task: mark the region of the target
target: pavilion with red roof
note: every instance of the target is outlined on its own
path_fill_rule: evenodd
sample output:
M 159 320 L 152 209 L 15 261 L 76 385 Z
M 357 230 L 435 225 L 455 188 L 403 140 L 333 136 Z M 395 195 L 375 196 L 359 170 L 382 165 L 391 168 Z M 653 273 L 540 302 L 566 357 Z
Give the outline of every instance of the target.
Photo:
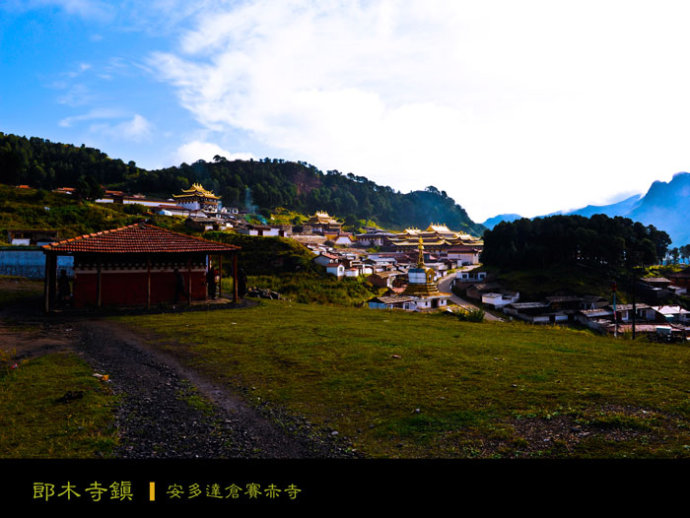
M 184 295 L 181 301 L 189 302 L 207 299 L 206 274 L 211 258 L 215 257 L 222 273 L 222 257 L 231 257 L 233 262 L 233 275 L 237 280 L 237 256 L 238 246 L 210 241 L 175 232 L 145 223 L 139 223 L 115 229 L 91 234 L 44 245 L 43 250 L 46 257 L 45 298 L 45 310 L 50 311 L 54 307 L 57 288 L 57 255 L 74 256 L 73 307 L 134 306 L 147 306 L 175 303 L 182 290 Z M 237 301 L 237 281 L 232 300 Z

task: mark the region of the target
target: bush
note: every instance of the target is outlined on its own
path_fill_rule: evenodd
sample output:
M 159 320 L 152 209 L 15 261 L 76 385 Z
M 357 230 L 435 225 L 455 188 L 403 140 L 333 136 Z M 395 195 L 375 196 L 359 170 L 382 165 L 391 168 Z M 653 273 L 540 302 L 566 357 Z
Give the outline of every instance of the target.
M 455 312 L 455 314 L 459 320 L 463 321 L 474 322 L 483 322 L 485 315 L 485 311 L 479 308 L 470 309 L 462 308 L 460 310 Z

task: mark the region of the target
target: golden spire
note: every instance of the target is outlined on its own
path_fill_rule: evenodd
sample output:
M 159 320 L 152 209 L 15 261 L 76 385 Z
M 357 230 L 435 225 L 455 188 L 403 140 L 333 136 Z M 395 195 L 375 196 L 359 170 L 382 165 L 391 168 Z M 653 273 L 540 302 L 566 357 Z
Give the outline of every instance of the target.
M 422 268 L 424 267 L 423 240 L 421 236 L 420 235 L 419 240 L 418 251 L 419 249 L 417 265 L 418 268 Z

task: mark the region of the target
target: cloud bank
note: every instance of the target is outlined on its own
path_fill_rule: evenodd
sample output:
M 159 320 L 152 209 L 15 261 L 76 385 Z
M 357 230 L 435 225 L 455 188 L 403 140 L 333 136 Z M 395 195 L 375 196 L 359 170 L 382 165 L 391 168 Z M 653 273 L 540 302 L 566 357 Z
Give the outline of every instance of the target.
M 601 203 L 622 192 L 643 191 L 653 181 L 690 168 L 687 144 L 690 138 L 690 99 L 685 92 L 690 74 L 685 24 L 690 5 L 672 0 L 659 5 L 633 1 L 561 3 L 535 0 L 482 2 L 426 0 L 372 1 L 308 0 L 200 1 L 158 0 L 146 5 L 123 0 L 111 16 L 122 22 L 126 6 L 141 19 L 137 26 L 132 13 L 127 23 L 141 31 L 156 12 L 160 19 L 155 25 L 176 36 L 165 51 L 144 52 L 144 61 L 155 77 L 171 86 L 178 100 L 198 124 L 178 140 L 177 154 L 191 160 L 229 149 L 245 149 L 255 155 L 308 161 L 320 168 L 352 172 L 404 191 L 434 185 L 447 191 L 478 221 L 499 212 L 517 212 L 527 216 Z M 36 4 L 53 4 L 84 16 L 110 11 L 109 2 L 81 0 L 32 0 Z M 151 136 L 153 126 L 147 113 L 131 110 L 119 134 Z

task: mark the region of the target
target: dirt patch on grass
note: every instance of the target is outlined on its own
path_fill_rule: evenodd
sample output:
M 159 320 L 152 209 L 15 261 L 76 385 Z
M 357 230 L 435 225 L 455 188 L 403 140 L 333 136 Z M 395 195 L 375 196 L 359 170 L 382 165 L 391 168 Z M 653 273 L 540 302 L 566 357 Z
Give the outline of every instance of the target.
M 514 431 L 513 445 L 515 457 L 530 457 L 537 456 L 556 457 L 587 456 L 589 452 L 598 456 L 606 453 L 607 445 L 611 447 L 611 456 L 617 455 L 613 445 L 623 443 L 633 444 L 639 440 L 648 444 L 665 442 L 669 436 L 681 433 L 675 427 L 672 417 L 650 409 L 627 407 L 613 404 L 609 404 L 577 413 L 556 415 L 544 417 L 522 417 L 511 421 L 510 425 Z M 634 451 L 627 452 L 634 456 Z
M 17 361 L 55 352 L 71 350 L 74 342 L 74 330 L 72 325 L 45 326 L 41 325 L 28 326 L 25 324 L 20 325 L 6 322 L 0 320 L 0 346 L 6 353 L 10 353 Z

